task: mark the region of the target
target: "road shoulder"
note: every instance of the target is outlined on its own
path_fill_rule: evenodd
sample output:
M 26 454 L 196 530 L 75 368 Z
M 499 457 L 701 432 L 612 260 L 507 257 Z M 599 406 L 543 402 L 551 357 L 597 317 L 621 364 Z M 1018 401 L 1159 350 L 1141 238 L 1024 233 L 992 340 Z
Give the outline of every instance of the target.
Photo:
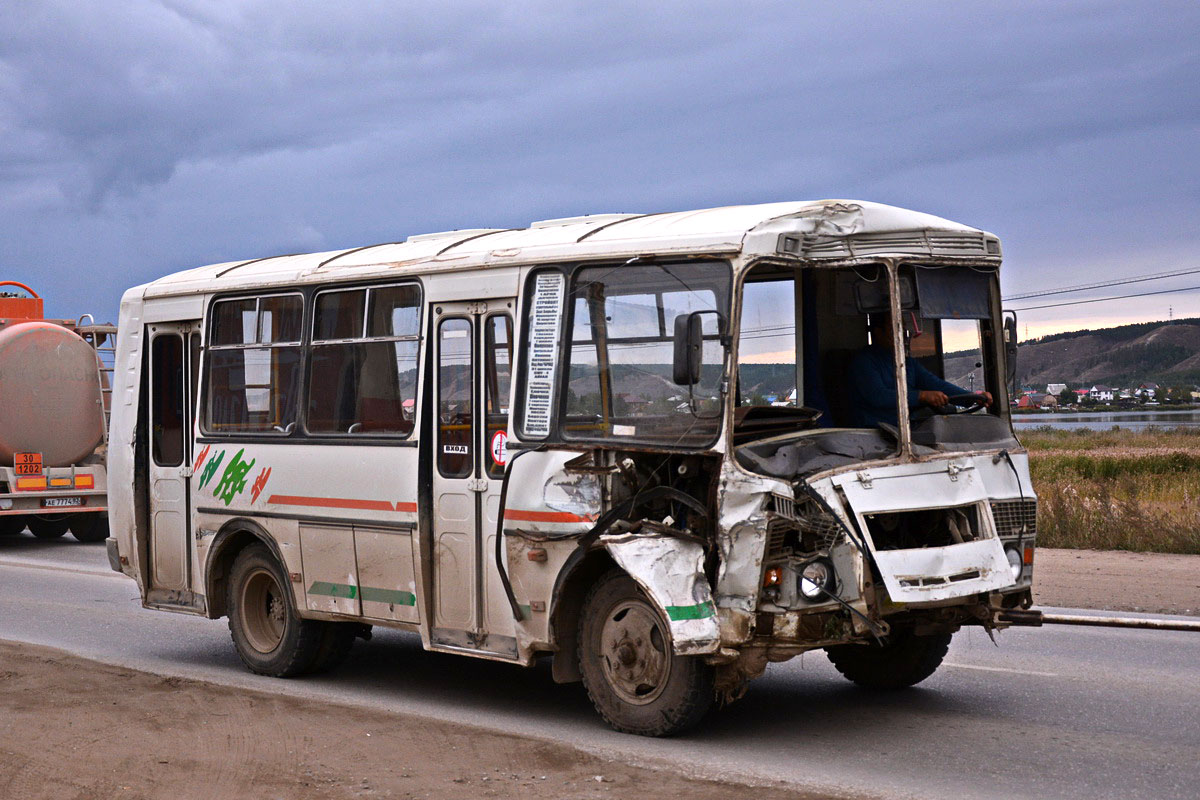
M 1200 612 L 1200 556 L 1128 552 L 1039 548 L 1036 552 L 1034 579 L 1034 597 L 1037 606 L 1044 606 L 1199 616 Z

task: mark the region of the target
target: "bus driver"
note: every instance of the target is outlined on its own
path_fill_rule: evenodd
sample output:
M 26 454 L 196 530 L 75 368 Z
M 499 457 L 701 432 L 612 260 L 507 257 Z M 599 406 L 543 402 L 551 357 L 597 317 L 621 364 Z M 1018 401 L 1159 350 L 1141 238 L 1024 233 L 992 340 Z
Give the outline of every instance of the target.
M 861 349 L 853 358 L 848 374 L 851 423 L 857 427 L 875 427 L 881 423 L 898 426 L 895 369 L 892 328 L 889 313 L 872 314 L 870 324 L 871 344 Z M 937 408 L 947 405 L 949 396 L 970 394 L 970 392 L 936 376 L 920 363 L 909 356 L 905 342 L 906 370 L 909 408 L 914 409 L 920 405 Z M 989 408 L 993 401 L 990 392 L 978 392 L 985 397 Z

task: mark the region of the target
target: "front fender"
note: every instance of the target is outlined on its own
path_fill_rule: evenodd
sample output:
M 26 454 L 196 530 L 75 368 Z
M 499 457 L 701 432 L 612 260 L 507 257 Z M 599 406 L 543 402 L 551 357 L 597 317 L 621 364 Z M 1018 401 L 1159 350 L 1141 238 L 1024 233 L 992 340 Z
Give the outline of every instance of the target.
M 720 645 L 720 631 L 710 585 L 703 571 L 704 551 L 700 544 L 664 534 L 629 533 L 601 536 L 599 540 L 619 566 L 635 580 L 668 620 L 675 654 L 696 655 L 716 652 Z

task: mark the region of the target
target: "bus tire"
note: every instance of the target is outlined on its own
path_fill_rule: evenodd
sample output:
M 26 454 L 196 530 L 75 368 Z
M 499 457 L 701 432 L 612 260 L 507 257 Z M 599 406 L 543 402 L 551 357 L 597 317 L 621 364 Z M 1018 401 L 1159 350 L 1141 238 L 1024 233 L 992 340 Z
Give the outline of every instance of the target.
M 69 529 L 70 521 L 66 515 L 55 517 L 30 516 L 26 519 L 29 529 L 36 537 L 44 539 L 52 539 L 62 537 Z
M 826 648 L 827 656 L 837 670 L 846 678 L 862 687 L 875 690 L 894 690 L 910 687 L 926 679 L 936 671 L 947 653 L 952 634 L 946 633 L 929 636 L 917 636 L 910 631 L 902 631 L 892 634 L 882 646 L 876 642 L 866 645 L 840 645 Z
M 245 548 L 236 556 L 227 585 L 227 604 L 231 637 L 241 660 L 251 672 L 276 677 L 293 677 L 309 672 L 320 648 L 323 625 L 317 621 L 301 619 L 297 614 L 287 574 L 264 545 L 256 544 Z
M 27 524 L 27 519 L 23 516 L 5 516 L 0 518 L 0 536 L 7 536 L 20 534 L 25 528 Z
M 70 527 L 72 536 L 80 543 L 92 543 L 101 541 L 109 537 L 108 516 L 99 511 L 95 513 L 78 514 L 71 520 Z
M 616 568 L 602 575 L 586 595 L 581 613 L 578 640 L 579 661 L 584 686 L 598 713 L 617 731 L 649 736 L 667 736 L 680 733 L 696 725 L 715 702 L 714 669 L 700 658 L 673 654 L 669 623 L 631 577 Z
M 359 628 L 355 623 L 335 622 L 321 622 L 322 628 L 319 645 L 310 672 L 315 674 L 328 672 L 334 670 L 344 662 L 350 653 Z

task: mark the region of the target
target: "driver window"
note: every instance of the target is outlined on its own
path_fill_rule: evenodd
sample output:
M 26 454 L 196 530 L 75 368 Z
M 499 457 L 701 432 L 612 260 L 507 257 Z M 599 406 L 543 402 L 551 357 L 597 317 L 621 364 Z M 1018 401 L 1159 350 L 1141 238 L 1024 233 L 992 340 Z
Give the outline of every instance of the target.
M 799 406 L 796 387 L 797 365 L 796 336 L 795 280 L 790 278 L 749 282 L 744 285 L 738 366 L 738 404 L 744 406 Z

